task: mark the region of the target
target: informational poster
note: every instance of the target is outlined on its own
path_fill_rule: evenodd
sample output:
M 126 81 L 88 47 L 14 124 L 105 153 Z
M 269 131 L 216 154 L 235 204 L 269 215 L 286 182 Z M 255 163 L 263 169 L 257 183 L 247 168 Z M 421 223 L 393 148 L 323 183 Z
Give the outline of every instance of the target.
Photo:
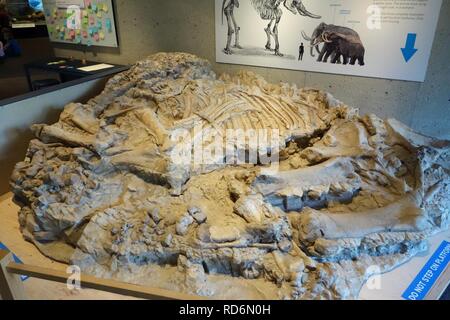
M 425 79 L 440 12 L 442 0 L 260 0 L 216 0 L 216 62 L 348 75 L 423 82 Z
M 51 41 L 56 42 L 68 43 L 81 45 L 92 46 L 117 47 L 118 45 L 112 0 L 43 0 L 43 4 L 49 36 Z

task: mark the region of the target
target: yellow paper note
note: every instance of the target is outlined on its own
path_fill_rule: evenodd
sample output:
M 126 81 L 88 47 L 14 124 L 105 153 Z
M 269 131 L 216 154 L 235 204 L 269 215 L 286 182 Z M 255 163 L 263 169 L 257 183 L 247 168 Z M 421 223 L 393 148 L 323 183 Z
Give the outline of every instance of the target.
M 76 35 L 80 35 L 81 34 L 81 30 L 79 29 L 76 30 Z
M 97 13 L 97 17 L 100 18 L 102 18 L 102 14 L 101 11 L 98 11 Z
M 103 8 L 102 8 L 104 12 L 108 12 L 109 9 L 107 4 L 105 2 L 103 5 Z
M 105 34 L 101 31 L 100 33 L 99 31 L 99 36 L 100 40 L 104 40 L 105 38 Z

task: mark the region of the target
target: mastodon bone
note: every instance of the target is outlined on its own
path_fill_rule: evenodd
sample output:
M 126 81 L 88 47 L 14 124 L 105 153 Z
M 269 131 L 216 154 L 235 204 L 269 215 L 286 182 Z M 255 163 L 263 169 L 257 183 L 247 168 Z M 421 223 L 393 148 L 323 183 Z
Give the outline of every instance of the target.
M 368 133 L 365 127 L 361 122 L 353 120 L 344 120 L 334 125 L 319 142 L 312 147 L 305 149 L 301 154 L 312 163 L 317 163 L 335 157 L 354 157 L 375 156 L 375 150 L 370 146 Z
M 263 174 L 257 177 L 252 187 L 255 191 L 260 193 L 273 205 L 281 208 L 286 211 L 300 211 L 303 207 L 324 208 L 329 201 L 350 201 L 353 197 L 360 187 L 361 179 L 355 172 L 351 158 L 335 158 L 315 166 L 294 170 L 272 174 Z
M 386 232 L 420 232 L 432 227 L 432 224 L 428 220 L 425 212 L 419 208 L 415 199 L 409 195 L 385 207 L 369 210 L 357 212 L 339 213 L 330 213 L 325 210 L 319 211 L 310 208 L 306 209 L 300 217 L 299 227 L 300 237 L 300 241 L 304 241 L 308 243 L 312 243 L 319 239 L 361 238 L 370 234 Z

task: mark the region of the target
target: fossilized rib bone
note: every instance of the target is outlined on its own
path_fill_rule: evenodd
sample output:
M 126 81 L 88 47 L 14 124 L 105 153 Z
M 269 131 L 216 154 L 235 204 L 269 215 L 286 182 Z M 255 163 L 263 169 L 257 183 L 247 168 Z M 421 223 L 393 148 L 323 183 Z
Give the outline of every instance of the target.
M 80 266 L 83 271 L 98 276 L 197 294 L 226 298 L 317 299 L 337 299 L 356 298 L 363 283 L 371 274 L 368 266 L 379 265 L 382 272 L 390 270 L 425 249 L 428 237 L 449 227 L 450 221 L 450 143 L 418 135 L 395 120 L 384 121 L 371 114 L 361 118 L 357 112 L 325 93 L 286 84 L 273 85 L 253 73 L 243 72 L 233 77 L 225 75 L 217 79 L 206 61 L 188 54 L 155 54 L 111 79 L 102 94 L 85 104 L 69 104 L 57 124 L 33 126 L 37 139 L 31 142 L 25 160 L 17 165 L 11 178 L 12 189 L 21 206 L 19 221 L 24 236 L 47 255 L 55 259 Z M 219 158 L 198 167 L 191 159 L 181 164 L 174 163 L 171 153 L 178 145 L 194 152 L 195 147 L 208 147 L 213 143 L 201 135 L 209 131 L 224 141 L 227 129 L 278 129 L 280 147 L 278 172 L 269 171 L 260 163 L 245 165 L 226 164 Z M 194 137 L 174 142 L 173 136 L 181 128 Z M 238 147 L 248 153 L 252 146 L 246 143 Z

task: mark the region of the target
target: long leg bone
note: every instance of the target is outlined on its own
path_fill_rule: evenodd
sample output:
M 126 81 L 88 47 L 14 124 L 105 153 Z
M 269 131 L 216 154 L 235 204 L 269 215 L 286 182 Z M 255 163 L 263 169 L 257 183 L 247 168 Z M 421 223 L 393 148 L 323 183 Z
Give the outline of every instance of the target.
M 266 33 L 267 37 L 267 42 L 265 48 L 268 50 L 272 51 L 273 49 L 271 47 L 272 28 L 272 23 L 273 25 L 274 20 L 271 20 L 267 27 L 267 28 L 264 29 Z
M 370 234 L 384 232 L 420 232 L 432 227 L 426 216 L 424 211 L 418 207 L 414 199 L 410 196 L 406 196 L 397 202 L 385 207 L 361 212 L 354 212 L 334 214 L 326 211 L 319 211 L 312 209 L 308 209 L 304 211 L 300 218 L 299 226 L 300 240 L 308 243 L 312 243 L 322 238 L 327 239 L 355 238 L 360 238 Z
M 224 48 L 224 53 L 228 54 L 232 54 L 231 47 L 232 37 L 235 32 L 234 28 L 233 27 L 233 10 L 230 6 L 225 9 L 225 14 L 227 21 L 228 27 L 227 40 L 227 44 L 225 50 Z
M 240 32 L 240 28 L 238 24 L 237 23 L 234 13 L 234 9 L 231 15 L 235 31 L 235 43 L 234 47 L 239 49 L 243 49 L 242 48 L 240 44 L 240 40 L 239 36 Z
M 284 55 L 280 53 L 279 34 L 279 30 L 278 28 L 281 18 L 280 16 L 276 21 L 275 24 L 273 31 L 273 33 L 275 41 L 275 55 L 279 56 L 283 56 Z

